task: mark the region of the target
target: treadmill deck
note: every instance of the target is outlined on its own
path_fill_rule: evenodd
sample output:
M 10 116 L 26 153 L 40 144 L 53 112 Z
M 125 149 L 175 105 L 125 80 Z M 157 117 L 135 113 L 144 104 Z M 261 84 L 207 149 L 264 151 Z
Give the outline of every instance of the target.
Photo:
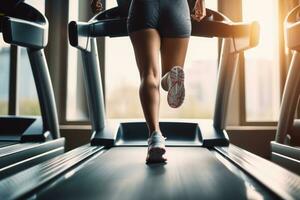
M 167 147 L 167 152 L 168 164 L 156 164 L 146 165 L 145 161 L 147 148 L 143 147 L 114 147 L 101 155 L 88 162 L 81 168 L 70 172 L 56 181 L 35 194 L 35 198 L 40 199 L 120 199 L 124 200 L 145 199 L 231 199 L 246 199 L 253 198 L 253 191 L 249 192 L 249 188 L 244 181 L 229 170 L 206 148 L 194 147 L 182 147 L 178 148 L 172 147 Z

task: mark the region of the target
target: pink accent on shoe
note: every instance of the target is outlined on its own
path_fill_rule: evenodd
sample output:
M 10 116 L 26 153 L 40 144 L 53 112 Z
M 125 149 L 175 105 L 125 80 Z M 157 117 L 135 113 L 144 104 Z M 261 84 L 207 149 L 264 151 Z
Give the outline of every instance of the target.
M 167 99 L 169 105 L 173 108 L 178 108 L 183 103 L 185 96 L 184 77 L 184 72 L 182 68 L 178 66 L 176 66 L 172 68 L 169 73 L 169 87 Z

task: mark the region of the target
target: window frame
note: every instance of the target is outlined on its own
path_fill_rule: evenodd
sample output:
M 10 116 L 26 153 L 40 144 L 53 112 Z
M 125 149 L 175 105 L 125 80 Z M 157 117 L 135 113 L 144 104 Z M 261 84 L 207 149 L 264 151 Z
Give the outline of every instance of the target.
M 64 1 L 56 0 L 50 1 L 46 1 L 46 10 L 45 12 L 49 22 L 49 31 L 52 35 L 56 34 L 53 38 L 49 37 L 49 41 L 45 51 L 49 68 L 50 74 L 52 80 L 56 101 L 57 108 L 59 117 L 59 121 L 60 125 L 77 125 L 81 126 L 90 125 L 90 121 L 88 117 L 82 120 L 67 120 L 67 105 L 68 101 L 67 97 L 68 63 L 68 59 L 66 59 L 68 55 L 68 49 L 74 47 L 69 47 L 69 41 L 67 32 L 66 28 L 68 27 L 69 19 L 68 20 L 69 6 L 69 2 L 72 0 Z M 78 12 L 80 22 L 81 21 L 86 21 L 90 19 L 93 15 L 90 8 L 90 4 L 88 2 L 79 0 L 78 2 L 81 9 Z M 105 59 L 105 54 L 99 54 L 99 57 L 102 82 L 103 86 L 105 86 L 105 65 L 104 67 Z M 86 105 L 87 101 L 85 95 L 84 87 L 79 87 L 77 93 L 83 94 L 79 97 L 82 98 L 80 102 Z M 100 52 L 104 52 L 104 39 L 98 39 L 97 41 L 98 51 Z M 83 75 L 79 75 L 80 79 L 76 81 L 83 83 Z M 65 34 L 61 34 L 61 32 L 56 30 L 62 30 L 64 29 L 66 30 Z M 76 49 L 79 55 L 78 60 L 82 59 L 81 58 L 80 52 Z M 81 64 L 77 64 L 77 69 L 83 66 Z M 60 55 L 58 56 L 57 48 L 61 49 L 60 50 Z M 102 0 L 103 5 L 105 8 L 105 2 Z M 89 111 L 86 108 L 87 116 Z M 56 39 L 56 42 L 52 41 Z

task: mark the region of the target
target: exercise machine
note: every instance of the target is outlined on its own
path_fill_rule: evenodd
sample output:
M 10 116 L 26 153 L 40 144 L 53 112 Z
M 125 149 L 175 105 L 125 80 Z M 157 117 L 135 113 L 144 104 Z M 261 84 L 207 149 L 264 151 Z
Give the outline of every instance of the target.
M 71 45 L 79 49 L 83 57 L 85 82 L 93 133 L 90 144 L 78 148 L 0 181 L 0 198 L 7 199 L 27 198 L 46 199 L 202 199 L 299 199 L 300 193 L 300 181 L 298 176 L 279 166 L 231 144 L 228 139 L 225 129 L 226 116 L 230 93 L 237 66 L 239 55 L 243 51 L 256 46 L 258 42 L 259 28 L 257 22 L 247 23 L 234 23 L 220 13 L 207 9 L 207 15 L 200 23 L 192 22 L 192 35 L 198 37 L 218 37 L 223 38 L 219 67 L 215 110 L 213 121 L 197 120 L 193 122 L 181 120 L 160 122 L 162 131 L 168 138 L 166 142 L 168 163 L 146 165 L 145 160 L 147 149 L 147 129 L 145 121 L 122 121 L 107 119 L 105 115 L 100 70 L 96 45 L 96 37 L 114 37 L 127 36 L 126 17 L 120 14 L 120 9 L 116 7 L 97 14 L 88 22 L 70 22 L 69 27 L 69 37 Z
M 39 100 L 41 111 L 41 117 L 19 116 L 10 115 L 8 116 L 0 116 L 0 179 L 27 168 L 58 155 L 64 153 L 64 138 L 60 138 L 57 114 L 53 90 L 43 49 L 46 45 L 48 40 L 48 23 L 44 15 L 29 5 L 25 4 L 22 0 L 2 0 L 0 3 L 0 30 L 6 43 L 27 48 L 27 51 L 32 69 Z
M 299 38 L 300 32 L 300 23 L 299 19 L 300 7 L 299 5 L 288 14 L 285 20 L 285 31 L 286 45 L 289 49 L 293 50 L 293 54 L 289 69 L 283 94 L 282 101 L 278 123 L 275 141 L 271 141 L 271 147 L 272 151 L 271 155 L 272 161 L 300 175 L 300 144 L 298 143 L 299 147 L 295 146 L 295 142 L 297 135 L 295 134 L 299 133 L 300 121 L 294 119 L 296 113 L 300 92 L 300 42 Z M 298 135 L 298 142 L 300 138 Z M 296 131 L 298 126 L 298 132 Z

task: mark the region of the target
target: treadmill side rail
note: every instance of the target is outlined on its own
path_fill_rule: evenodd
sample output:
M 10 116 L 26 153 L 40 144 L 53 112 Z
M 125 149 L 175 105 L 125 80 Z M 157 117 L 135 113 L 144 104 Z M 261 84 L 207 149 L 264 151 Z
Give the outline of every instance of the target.
M 240 148 L 234 145 L 230 145 L 229 147 L 214 147 L 217 151 L 230 160 L 240 168 L 253 177 L 261 183 L 283 199 L 299 199 L 300 195 L 300 180 L 299 176 L 273 163 L 258 156 Z
M 18 149 L 13 149 L 5 155 L 1 156 L 0 173 L 0 180 L 4 178 L 28 168 L 59 155 L 64 153 L 65 138 L 60 138 L 55 140 L 41 143 L 30 143 L 22 144 L 23 148 L 17 145 L 15 145 Z
M 2 180 L 0 180 L 0 199 L 20 199 L 25 195 L 46 183 L 57 177 L 66 171 L 82 162 L 96 154 L 102 152 L 103 147 L 90 147 L 90 145 L 85 145 L 61 155 L 35 166 L 20 172 Z
M 271 143 L 272 152 L 274 152 L 285 155 L 286 156 L 296 159 L 300 161 L 300 149 L 299 147 L 295 147 L 283 144 L 273 141 Z
M 0 171 L 3 171 L 3 168 L 5 168 L 10 165 L 14 165 L 17 162 L 19 162 L 23 160 L 28 159 L 41 153 L 43 153 L 51 150 L 54 149 L 62 147 L 64 148 L 65 142 L 65 138 L 59 138 L 59 139 L 41 143 L 32 143 L 18 144 L 14 145 L 1 149 L 0 154 L 1 163 L 0 164 Z
M 276 142 L 277 141 L 272 141 L 271 144 L 271 150 L 272 150 L 271 154 L 271 158 L 274 163 L 276 163 L 297 174 L 300 175 L 300 148 L 298 147 L 294 147 Z

